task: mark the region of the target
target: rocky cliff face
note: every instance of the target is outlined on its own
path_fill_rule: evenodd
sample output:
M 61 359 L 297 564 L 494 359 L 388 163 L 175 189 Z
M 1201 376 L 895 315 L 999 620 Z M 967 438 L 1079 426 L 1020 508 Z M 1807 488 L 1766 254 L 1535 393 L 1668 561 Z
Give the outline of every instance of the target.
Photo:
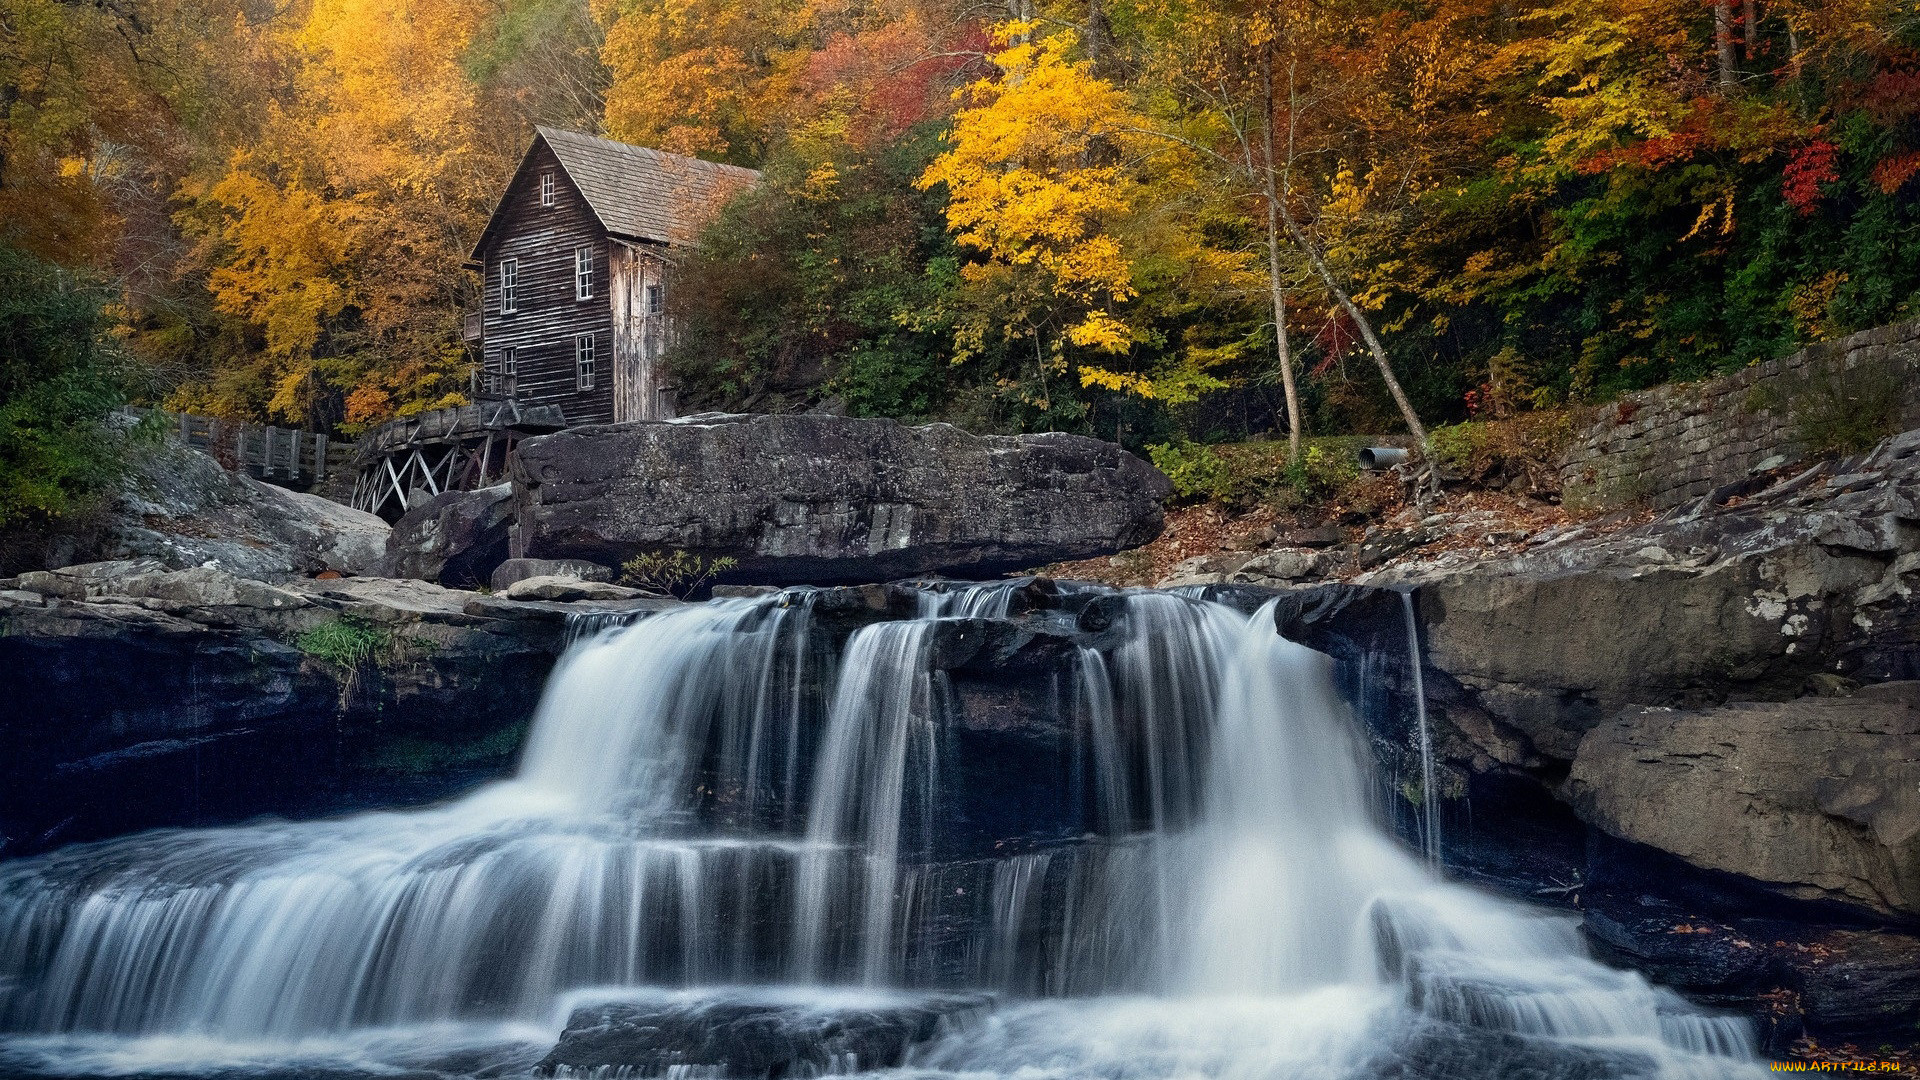
M 1633 708 L 1589 730 L 1579 745 L 1565 791 L 1581 817 L 1612 836 L 1662 850 L 1704 869 L 1741 874 L 1799 899 L 1841 901 L 1891 915 L 1920 916 L 1920 682 L 1894 682 L 1867 686 L 1847 697 L 1740 703 L 1697 709 Z
M 513 469 L 518 528 L 515 557 L 582 558 L 613 566 L 638 553 L 686 552 L 704 559 L 735 559 L 723 580 L 736 583 L 823 583 L 882 580 L 934 572 L 977 577 L 1131 548 L 1158 535 L 1168 484 L 1160 472 L 1112 444 L 1072 435 L 976 436 L 941 423 L 913 429 L 893 421 L 814 416 L 711 416 L 669 422 L 585 427 L 525 441 L 518 448 Z
M 307 815 L 433 799 L 506 771 L 552 663 L 564 646 L 566 613 L 578 609 L 620 613 L 656 608 L 663 600 L 570 606 L 497 600 L 420 583 L 373 579 L 297 580 L 278 587 L 206 568 L 170 572 L 155 561 L 126 561 L 26 577 L 31 589 L 0 590 L 0 666 L 13 673 L 11 692 L 0 699 L 0 857 L 154 826 L 222 823 L 267 813 Z

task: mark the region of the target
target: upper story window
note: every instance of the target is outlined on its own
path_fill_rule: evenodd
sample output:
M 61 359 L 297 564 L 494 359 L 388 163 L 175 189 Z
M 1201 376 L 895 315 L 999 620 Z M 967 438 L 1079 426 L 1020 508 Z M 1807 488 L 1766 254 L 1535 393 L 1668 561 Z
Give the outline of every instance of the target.
M 540 172 L 540 206 L 545 207 L 552 207 L 556 205 L 556 185 L 554 172 L 550 169 Z
M 659 284 L 651 284 L 646 287 L 646 314 L 657 315 L 664 313 L 664 286 Z
M 502 349 L 501 360 L 501 374 L 508 376 L 517 375 L 517 347 L 509 346 Z
M 576 385 L 578 390 L 590 390 L 594 388 L 596 372 L 595 335 L 591 333 L 575 335 L 576 373 Z
M 590 300 L 594 294 L 594 286 L 593 275 L 594 271 L 593 248 L 585 245 L 575 248 L 575 268 L 576 300 Z
M 518 270 L 517 259 L 504 259 L 499 263 L 498 270 L 501 314 L 512 314 L 517 312 L 517 292 Z

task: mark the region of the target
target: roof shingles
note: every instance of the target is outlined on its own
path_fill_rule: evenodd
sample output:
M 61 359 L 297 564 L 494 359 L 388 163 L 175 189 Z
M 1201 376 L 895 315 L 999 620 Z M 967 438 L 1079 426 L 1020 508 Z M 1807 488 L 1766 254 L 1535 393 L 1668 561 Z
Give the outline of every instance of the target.
M 608 232 L 618 237 L 674 244 L 685 243 L 725 198 L 761 179 L 756 170 L 711 162 L 548 127 L 537 130 Z

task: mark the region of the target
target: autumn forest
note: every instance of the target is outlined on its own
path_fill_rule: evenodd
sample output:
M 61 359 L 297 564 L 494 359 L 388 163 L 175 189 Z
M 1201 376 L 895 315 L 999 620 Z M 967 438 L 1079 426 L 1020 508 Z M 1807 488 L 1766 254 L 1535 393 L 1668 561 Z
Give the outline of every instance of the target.
M 1920 314 L 1920 7 L 1911 0 L 1115 0 L 864 3 L 846 0 L 0 0 L 0 297 L 10 370 L 0 372 L 0 514 L 58 510 L 100 467 L 98 441 L 65 437 L 120 400 L 350 435 L 392 417 L 465 400 L 471 361 L 460 332 L 480 288 L 467 254 L 538 123 L 762 169 L 765 183 L 728 204 L 683 255 L 670 303 L 679 330 L 668 361 L 685 407 L 802 408 L 951 421 L 978 431 L 1072 430 L 1139 445 L 1405 431 L 1521 412 L 1734 369 L 1813 341 Z

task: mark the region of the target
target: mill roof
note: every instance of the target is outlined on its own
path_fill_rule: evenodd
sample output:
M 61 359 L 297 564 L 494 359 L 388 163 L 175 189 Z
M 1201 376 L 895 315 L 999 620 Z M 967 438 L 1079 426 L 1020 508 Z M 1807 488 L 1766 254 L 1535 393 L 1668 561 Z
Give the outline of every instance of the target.
M 603 228 L 618 238 L 673 244 L 685 243 L 722 200 L 760 180 L 760 172 L 541 125 L 516 174 L 515 183 L 527 169 L 535 150 L 544 143 L 552 152 Z M 499 224 L 505 200 L 503 196 L 474 248 L 474 256 L 478 259 Z

